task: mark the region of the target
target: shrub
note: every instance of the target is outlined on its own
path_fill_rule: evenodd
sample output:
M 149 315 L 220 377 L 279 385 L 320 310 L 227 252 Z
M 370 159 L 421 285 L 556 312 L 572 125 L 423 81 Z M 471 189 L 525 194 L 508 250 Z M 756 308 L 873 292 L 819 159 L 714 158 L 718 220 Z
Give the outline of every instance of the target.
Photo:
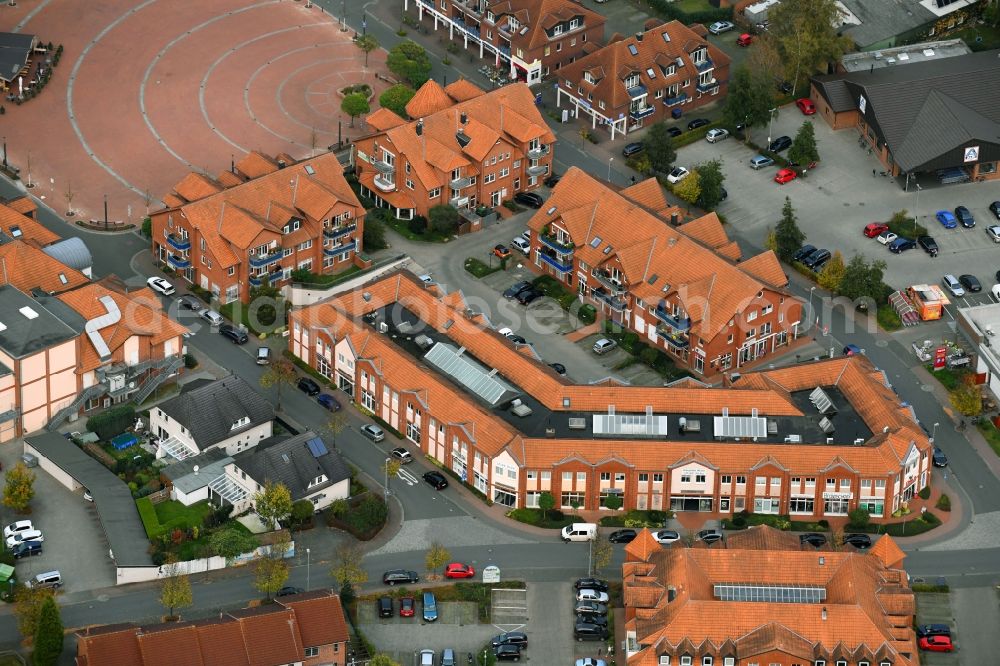
M 948 495 L 942 494 L 938 499 L 936 504 L 936 508 L 942 511 L 950 512 L 951 508 L 950 499 Z
M 870 523 L 870 515 L 868 511 L 860 507 L 853 510 L 849 511 L 848 515 L 849 519 L 849 524 L 853 527 L 863 530 Z
M 189 353 L 184 355 L 184 364 L 186 369 L 192 369 L 198 366 L 198 362 L 196 358 L 191 354 Z
M 924 488 L 920 490 L 918 494 L 920 498 L 925 500 L 930 498 L 931 490 L 929 486 L 925 486 Z
M 133 406 L 125 404 L 113 407 L 88 419 L 86 428 L 90 431 L 94 432 L 104 441 L 124 432 L 135 424 L 135 410 Z
M 416 215 L 407 222 L 407 227 L 411 233 L 418 234 L 424 234 L 427 230 L 427 221 L 425 217 Z
M 638 356 L 640 361 L 647 366 L 653 367 L 657 361 L 659 355 L 657 350 L 648 346 L 644 346 L 644 347 Z

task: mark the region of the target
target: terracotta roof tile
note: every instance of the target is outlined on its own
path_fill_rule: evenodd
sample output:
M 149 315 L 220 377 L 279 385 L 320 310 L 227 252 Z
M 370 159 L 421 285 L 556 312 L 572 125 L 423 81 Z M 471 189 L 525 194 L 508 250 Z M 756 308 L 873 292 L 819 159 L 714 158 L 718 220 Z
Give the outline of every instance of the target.
M 17 240 L 0 245 L 0 284 L 11 284 L 24 293 L 31 293 L 33 289 L 38 288 L 45 292 L 56 293 L 73 289 L 87 283 L 89 279 L 82 273 L 65 265 L 36 247 Z
M 770 249 L 744 261 L 740 264 L 741 269 L 765 283 L 778 288 L 785 287 L 788 283 L 788 277 L 785 273 L 776 255 Z
M 620 191 L 620 194 L 662 218 L 667 219 L 673 211 L 682 219 L 679 207 L 671 204 L 667 198 L 665 190 L 656 178 L 648 178 Z
M 251 151 L 236 163 L 237 170 L 248 178 L 253 179 L 276 172 L 280 167 L 275 160 L 257 151 Z
M 462 102 L 485 94 L 484 90 L 469 80 L 464 78 L 460 78 L 444 87 L 444 90 L 452 99 L 458 102 Z
M 234 613 L 242 629 L 242 635 L 251 666 L 271 666 L 304 660 L 304 649 L 294 613 L 290 610 L 283 611 L 270 611 L 260 614 L 254 614 L 241 617 L 242 612 Z
M 36 220 L 28 217 L 12 205 L 0 204 L 0 232 L 11 238 L 29 242 L 40 247 L 45 247 L 60 240 L 59 236 L 46 228 Z M 10 204 L 16 204 L 21 200 L 17 199 Z
M 662 550 L 662 547 L 654 538 L 650 530 L 645 528 L 641 530 L 636 538 L 625 546 L 625 553 L 632 559 L 644 561 L 648 559 L 649 555 L 653 552 Z
M 365 122 L 376 131 L 384 131 L 408 122 L 392 111 L 383 107 L 378 109 L 371 113 L 365 118 Z
M 203 174 L 195 172 L 189 172 L 181 181 L 174 186 L 174 192 L 186 201 L 194 201 L 215 194 L 223 189 L 220 183 L 211 179 Z
M 191 624 L 173 624 L 169 625 L 160 625 L 151 629 L 145 629 L 136 636 L 142 656 L 140 663 L 144 666 L 207 666 L 198 647 L 199 639 L 197 626 Z
M 142 657 L 136 637 L 139 627 L 129 624 L 100 627 L 90 627 L 77 633 L 77 646 L 78 654 L 86 657 L 88 666 L 116 666 L 120 664 L 142 664 Z
M 545 28 L 551 28 L 557 20 L 567 20 L 575 16 L 582 16 L 585 26 L 590 27 L 605 23 L 604 16 L 570 0 L 501 0 L 490 4 L 496 18 L 498 26 L 506 23 L 503 17 L 508 14 L 515 16 L 521 26 L 526 26 L 528 30 L 523 34 L 519 32 L 513 39 L 515 46 L 526 45 L 527 49 L 535 49 L 549 41 Z
M 6 206 L 18 213 L 28 216 L 37 210 L 37 206 L 33 200 L 30 197 L 22 195 L 23 196 L 18 196 L 0 203 L 0 206 Z
M 221 619 L 198 623 L 198 634 L 200 651 L 206 666 L 251 666 L 251 659 L 244 641 L 241 625 L 232 621 L 228 616 Z
M 866 555 L 870 557 L 877 558 L 886 568 L 899 568 L 906 555 L 889 535 L 879 538 Z
M 455 102 L 440 84 L 433 79 L 428 79 L 417 91 L 405 107 L 407 115 L 415 119 L 424 118 L 451 107 Z
M 344 613 L 339 597 L 324 591 L 318 591 L 296 596 L 282 604 L 295 612 L 303 645 L 309 647 L 349 641 L 350 637 Z

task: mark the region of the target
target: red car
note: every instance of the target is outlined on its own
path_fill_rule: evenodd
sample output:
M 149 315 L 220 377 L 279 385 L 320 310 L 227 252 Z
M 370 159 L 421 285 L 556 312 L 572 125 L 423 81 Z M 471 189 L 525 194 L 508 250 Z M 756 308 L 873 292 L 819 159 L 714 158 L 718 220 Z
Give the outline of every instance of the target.
M 774 181 L 780 184 L 784 184 L 790 181 L 795 179 L 797 176 L 796 172 L 791 169 L 785 168 L 778 171 L 774 179 Z
M 753 41 L 753 36 L 747 33 L 742 33 L 736 41 L 737 46 L 745 47 L 750 45 Z
M 866 237 L 871 238 L 876 237 L 882 233 L 889 230 L 888 224 L 873 222 L 866 225 L 864 228 L 863 232 Z
M 470 578 L 475 575 L 475 571 L 472 566 L 456 562 L 454 562 L 447 565 L 445 569 L 445 578 Z
M 954 647 L 950 636 L 938 635 L 932 635 L 919 638 L 919 648 L 923 650 L 941 652 L 952 652 Z
M 810 99 L 806 98 L 802 98 L 795 101 L 796 105 L 802 113 L 804 115 L 813 115 L 817 112 L 814 103 Z
M 497 244 L 493 250 L 493 254 L 502 259 L 510 256 L 510 251 L 507 247 L 502 244 Z
M 402 597 L 400 600 L 400 608 L 399 613 L 400 617 L 413 617 L 415 613 L 415 601 L 413 597 Z

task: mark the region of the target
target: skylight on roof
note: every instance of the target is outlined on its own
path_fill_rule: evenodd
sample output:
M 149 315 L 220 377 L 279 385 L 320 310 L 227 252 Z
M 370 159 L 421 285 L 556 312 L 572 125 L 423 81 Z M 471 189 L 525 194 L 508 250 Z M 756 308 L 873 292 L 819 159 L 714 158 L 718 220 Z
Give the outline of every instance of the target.
M 721 601 L 771 602 L 776 603 L 820 603 L 826 600 L 826 590 L 822 587 L 787 585 L 719 584 L 715 584 L 713 588 L 714 596 Z
M 657 77 L 653 68 L 647 68 L 646 72 L 650 79 L 654 79 Z
M 315 175 L 315 171 L 312 165 L 306 165 L 305 164 L 304 169 L 308 175 Z
M 665 31 L 661 33 L 661 37 L 662 36 L 664 41 L 668 43 L 671 41 L 668 32 Z
M 602 240 L 600 236 L 595 236 L 591 242 L 590 245 L 591 247 L 596 249 L 600 244 Z
M 547 210 L 547 214 L 550 215 L 552 215 L 556 210 L 557 209 L 556 206 L 552 206 Z
M 31 308 L 27 306 L 20 308 L 20 312 L 25 318 L 29 319 L 34 319 L 38 317 L 38 313 Z
M 59 279 L 62 284 L 66 284 L 68 283 L 68 279 L 64 273 L 59 273 L 58 275 Z
M 637 49 L 635 45 L 633 44 L 629 44 L 628 46 L 629 52 L 630 50 L 631 55 L 636 56 L 637 54 Z
M 17 238 L 23 235 L 23 233 L 19 226 L 15 225 L 10 228 L 12 238 Z
M 613 249 L 611 245 L 609 245 L 604 248 L 603 253 L 604 255 L 608 255 L 612 250 Z

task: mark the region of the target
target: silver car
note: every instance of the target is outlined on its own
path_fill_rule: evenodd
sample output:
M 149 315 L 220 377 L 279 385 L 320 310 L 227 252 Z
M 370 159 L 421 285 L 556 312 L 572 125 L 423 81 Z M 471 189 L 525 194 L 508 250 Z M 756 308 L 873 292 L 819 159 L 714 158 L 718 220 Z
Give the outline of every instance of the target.
M 366 424 L 360 428 L 362 434 L 375 442 L 379 442 L 383 441 L 385 437 L 385 433 L 379 426 L 372 424 Z
M 594 353 L 600 355 L 612 350 L 618 345 L 615 341 L 605 338 L 601 338 L 594 344 L 593 349 Z
M 710 25 L 708 29 L 713 34 L 717 35 L 727 31 L 731 30 L 735 27 L 733 23 L 728 21 L 719 21 Z
M 714 143 L 728 138 L 729 134 L 728 130 L 721 128 L 713 128 L 706 133 L 706 140 L 710 143 Z

